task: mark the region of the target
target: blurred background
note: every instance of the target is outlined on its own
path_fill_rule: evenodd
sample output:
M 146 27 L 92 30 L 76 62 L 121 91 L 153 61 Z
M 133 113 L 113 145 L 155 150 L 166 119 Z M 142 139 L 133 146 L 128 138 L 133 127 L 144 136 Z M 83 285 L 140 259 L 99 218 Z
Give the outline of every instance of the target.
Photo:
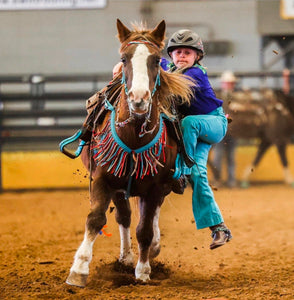
M 221 89 L 221 74 L 226 70 L 232 71 L 237 79 L 237 90 L 252 91 L 249 97 L 259 100 L 261 89 L 282 90 L 286 87 L 286 94 L 293 95 L 294 89 L 294 9 L 293 0 L 198 0 L 191 1 L 159 0 L 155 1 L 123 0 L 55 0 L 33 0 L 14 1 L 0 1 L 0 108 L 1 164 L 0 189 L 39 188 L 87 186 L 87 179 L 78 160 L 70 160 L 58 152 L 58 143 L 79 129 L 86 115 L 85 100 L 109 82 L 112 76 L 112 68 L 119 60 L 116 21 L 117 17 L 130 28 L 132 22 L 145 22 L 152 28 L 164 18 L 167 25 L 167 37 L 180 28 L 188 28 L 197 32 L 203 40 L 206 54 L 203 60 L 213 87 L 217 91 Z M 241 169 L 253 159 L 260 138 L 238 139 L 236 177 L 240 179 Z M 283 180 L 283 170 L 275 151 L 264 163 L 263 172 L 253 175 L 253 179 L 266 180 Z M 292 152 L 293 133 L 288 134 L 291 157 Z M 77 176 L 75 181 L 71 179 L 73 173 Z M 272 169 L 273 161 L 277 167 Z

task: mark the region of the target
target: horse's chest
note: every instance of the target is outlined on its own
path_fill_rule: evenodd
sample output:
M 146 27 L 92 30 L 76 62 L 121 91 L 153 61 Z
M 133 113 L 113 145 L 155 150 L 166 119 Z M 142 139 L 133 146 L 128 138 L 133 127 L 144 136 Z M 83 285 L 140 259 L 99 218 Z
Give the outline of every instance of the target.
M 126 145 L 118 136 L 113 129 L 110 122 L 108 122 L 104 129 L 95 136 L 92 147 L 93 158 L 96 164 L 104 169 L 108 173 L 120 178 L 131 176 L 136 179 L 144 179 L 145 177 L 154 176 L 159 173 L 159 167 L 164 167 L 165 161 L 165 152 L 167 132 L 164 124 L 150 143 L 142 147 L 138 147 L 133 150 Z

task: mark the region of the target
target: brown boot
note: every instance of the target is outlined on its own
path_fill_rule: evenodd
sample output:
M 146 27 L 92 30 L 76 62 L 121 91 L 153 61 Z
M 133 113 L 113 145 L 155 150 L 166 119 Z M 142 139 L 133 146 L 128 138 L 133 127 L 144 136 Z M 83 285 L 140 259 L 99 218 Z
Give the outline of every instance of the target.
M 210 228 L 212 232 L 211 237 L 212 235 L 213 240 L 210 246 L 211 251 L 212 250 L 224 245 L 232 239 L 231 231 L 228 229 L 224 223 L 220 223 L 220 224 L 210 227 Z

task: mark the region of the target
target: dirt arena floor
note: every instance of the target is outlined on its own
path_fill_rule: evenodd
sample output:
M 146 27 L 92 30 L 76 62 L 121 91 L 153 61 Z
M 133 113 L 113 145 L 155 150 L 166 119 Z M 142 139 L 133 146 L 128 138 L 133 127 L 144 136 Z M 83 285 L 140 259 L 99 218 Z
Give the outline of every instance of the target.
M 87 286 L 83 289 L 66 285 L 65 281 L 72 263 L 74 254 L 83 238 L 85 220 L 89 211 L 88 182 L 87 175 L 79 160 L 71 160 L 58 152 L 10 152 L 2 154 L 2 181 L 5 192 L 0 195 L 0 299 L 171 299 L 266 299 L 294 299 L 294 189 L 282 183 L 282 170 L 275 149 L 271 148 L 257 170 L 253 170 L 251 180 L 253 185 L 248 189 L 236 189 L 219 188 L 214 194 L 233 235 L 233 240 L 226 245 L 212 251 L 208 249 L 211 239 L 209 229 L 196 230 L 191 208 L 191 187 L 187 188 L 183 196 L 172 194 L 167 197 L 162 207 L 160 220 L 162 249 L 160 254 L 152 264 L 151 282 L 144 285 L 137 283 L 134 277 L 134 270 L 122 270 L 116 262 L 119 255 L 119 233 L 112 208 L 108 213 L 108 221 L 106 230 L 111 236 L 99 235 L 94 246 L 93 256 Z M 241 177 L 242 169 L 251 161 L 256 149 L 252 147 L 239 147 L 237 153 L 237 178 Z M 135 230 L 138 219 L 138 211 L 133 204 L 132 227 L 133 249 L 137 253 Z M 287 150 L 290 161 L 294 162 L 294 145 Z M 55 190 L 64 187 L 79 189 L 65 191 Z M 294 174 L 294 163 L 290 164 L 292 174 Z M 23 189 L 27 192 L 12 192 Z M 29 192 L 32 187 L 38 190 Z
M 191 210 L 191 188 L 187 188 L 183 196 L 171 194 L 167 197 L 162 208 L 160 221 L 162 250 L 159 256 L 152 264 L 151 282 L 144 285 L 136 283 L 132 270 L 121 270 L 116 263 L 119 253 L 119 234 L 114 217 L 114 212 L 108 211 L 108 226 L 105 230 L 113 236 L 99 235 L 96 241 L 87 286 L 83 289 L 66 285 L 65 281 L 72 263 L 74 254 L 83 237 L 85 219 L 89 209 L 88 190 L 14 193 L 4 193 L 0 195 L 0 299 L 294 299 L 294 189 L 280 183 L 254 185 L 248 190 L 222 188 L 215 192 L 217 201 L 233 234 L 233 240 L 226 245 L 213 251 L 209 250 L 210 234 L 208 230 L 196 230 Z M 133 219 L 132 232 L 134 253 L 137 248 L 134 232 L 139 213 L 133 205 Z

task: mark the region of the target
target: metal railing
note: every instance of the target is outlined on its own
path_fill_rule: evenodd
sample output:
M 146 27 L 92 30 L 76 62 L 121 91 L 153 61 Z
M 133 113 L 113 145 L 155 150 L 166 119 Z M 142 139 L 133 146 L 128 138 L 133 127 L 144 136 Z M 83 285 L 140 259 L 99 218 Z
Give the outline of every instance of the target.
M 111 73 L 86 75 L 81 74 L 71 75 L 44 75 L 40 74 L 26 75 L 0 76 L 0 192 L 2 188 L 1 167 L 1 151 L 25 150 L 52 149 L 58 149 L 59 142 L 71 135 L 80 128 L 86 115 L 85 100 L 87 99 L 111 80 Z M 235 76 L 242 81 L 246 79 L 256 79 L 257 85 L 263 82 L 264 79 L 269 78 L 274 79 L 274 88 L 281 88 L 282 76 L 282 72 L 235 72 Z M 220 77 L 221 73 L 210 73 L 208 77 L 212 80 L 216 80 Z M 290 75 L 293 81 L 293 76 L 294 72 L 290 71 Z

